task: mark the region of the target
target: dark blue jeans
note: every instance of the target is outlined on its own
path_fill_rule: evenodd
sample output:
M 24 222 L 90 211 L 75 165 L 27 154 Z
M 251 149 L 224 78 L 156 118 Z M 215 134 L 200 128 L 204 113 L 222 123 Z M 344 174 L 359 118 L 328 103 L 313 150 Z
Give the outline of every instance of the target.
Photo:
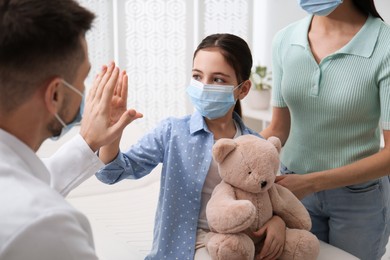
M 310 213 L 312 224 L 312 228 L 311 232 L 321 240 L 346 251 L 354 255 L 363 260 L 380 260 L 384 254 L 389 237 L 390 231 L 389 227 L 390 223 L 390 184 L 389 177 L 387 176 L 379 179 L 356 185 L 318 192 L 305 197 L 302 202 Z M 281 174 L 295 174 L 282 165 Z

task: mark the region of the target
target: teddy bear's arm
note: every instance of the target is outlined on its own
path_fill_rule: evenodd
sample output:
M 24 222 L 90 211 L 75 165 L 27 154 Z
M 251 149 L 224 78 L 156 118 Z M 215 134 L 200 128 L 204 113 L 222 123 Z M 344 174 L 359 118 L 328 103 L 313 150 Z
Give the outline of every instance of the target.
M 248 200 L 237 200 L 235 194 L 234 188 L 223 181 L 216 186 L 206 207 L 206 214 L 208 223 L 211 231 L 222 233 L 235 233 L 240 232 L 248 228 L 253 222 L 256 216 L 256 209 L 252 202 Z
M 311 220 L 308 212 L 302 203 L 297 199 L 293 193 L 286 188 L 280 185 L 275 183 L 272 188 L 268 190 L 273 208 L 274 214 L 280 216 L 285 222 L 287 227 L 292 228 L 311 230 Z

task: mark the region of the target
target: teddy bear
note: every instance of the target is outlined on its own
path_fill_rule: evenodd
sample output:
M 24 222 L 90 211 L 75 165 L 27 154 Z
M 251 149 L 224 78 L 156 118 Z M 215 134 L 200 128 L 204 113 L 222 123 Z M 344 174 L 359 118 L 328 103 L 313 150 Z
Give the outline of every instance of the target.
M 265 237 L 254 237 L 253 232 L 258 231 L 274 214 L 283 219 L 286 224 L 286 237 L 283 252 L 279 259 L 298 260 L 305 260 L 318 259 L 320 245 L 318 239 L 309 231 L 311 227 L 311 219 L 303 204 L 286 188 L 274 182 L 279 169 L 279 155 L 281 148 L 281 141 L 276 137 L 271 137 L 267 140 L 253 135 L 244 135 L 234 139 L 221 138 L 215 143 L 212 150 L 213 158 L 218 163 L 218 168 L 222 181 L 216 186 L 206 207 L 206 215 L 210 229 L 205 239 L 205 245 L 212 259 L 225 260 L 235 259 L 240 260 L 256 260 L 262 248 Z

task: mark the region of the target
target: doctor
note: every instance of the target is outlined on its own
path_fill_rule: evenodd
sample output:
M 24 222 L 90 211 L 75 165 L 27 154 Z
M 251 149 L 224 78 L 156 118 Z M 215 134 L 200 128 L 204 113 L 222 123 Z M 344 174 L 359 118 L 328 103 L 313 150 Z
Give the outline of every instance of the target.
M 119 137 L 125 126 L 142 115 L 133 110 L 126 110 L 127 80 L 126 72 L 120 73 L 113 63 L 104 67 L 96 78 L 86 101 L 85 109 L 79 135 L 62 147 L 45 165 L 35 154 L 44 140 L 50 137 L 58 138 L 74 125 L 80 121 L 84 106 L 84 82 L 90 68 L 85 37 L 85 32 L 90 29 L 94 15 L 72 0 L 11 0 L 0 0 L 0 206 L 0 260 L 37 259 L 41 260 L 56 259 L 96 259 L 90 225 L 86 217 L 68 204 L 63 198 L 71 190 L 93 174 L 103 165 L 94 153 L 102 146 Z

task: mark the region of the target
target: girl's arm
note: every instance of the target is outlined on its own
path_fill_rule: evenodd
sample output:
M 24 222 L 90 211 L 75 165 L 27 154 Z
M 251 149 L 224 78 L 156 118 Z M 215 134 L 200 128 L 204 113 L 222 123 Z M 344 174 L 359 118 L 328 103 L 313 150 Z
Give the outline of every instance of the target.
M 119 152 L 119 150 L 120 138 L 116 138 L 111 144 L 101 147 L 98 154 L 101 161 L 105 164 L 107 164 L 113 161 L 117 156 Z

